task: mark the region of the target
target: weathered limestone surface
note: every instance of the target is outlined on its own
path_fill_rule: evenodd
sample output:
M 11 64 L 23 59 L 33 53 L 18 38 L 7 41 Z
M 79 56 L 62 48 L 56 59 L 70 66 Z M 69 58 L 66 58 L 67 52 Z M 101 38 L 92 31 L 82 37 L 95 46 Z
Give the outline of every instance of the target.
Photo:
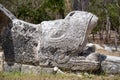
M 12 37 L 14 48 L 15 62 L 23 63 L 36 64 L 37 64 L 39 59 L 38 56 L 39 53 L 38 53 L 40 45 L 40 33 L 37 25 L 32 24 L 25 22 L 24 22 L 20 20 L 14 19 L 13 22 L 13 26 L 11 30 Z
M 59 67 L 64 70 L 70 70 L 75 71 L 73 70 L 84 71 L 97 71 L 100 67 L 100 66 L 99 62 L 94 61 L 82 60 L 70 60 L 69 62 L 62 64 L 54 64 L 54 65 Z
M 0 71 L 3 71 L 3 65 L 4 59 L 3 54 L 4 56 L 3 52 L 0 52 Z
M 85 57 L 87 58 L 85 59 L 92 61 L 93 60 L 98 61 L 99 60 L 100 61 L 101 69 L 103 72 L 111 74 L 119 74 L 120 72 L 120 57 L 106 55 L 100 54 L 96 52 L 95 51 L 95 46 L 93 45 L 88 45 L 88 48 L 85 50 L 83 52 L 84 55 L 89 55 Z
M 6 56 L 8 61 L 13 60 L 14 60 L 14 53 L 12 40 L 11 33 L 11 28 L 13 27 L 12 22 L 12 20 L 16 18 L 14 15 L 3 6 L 0 4 L 0 42 L 3 44 L 0 44 L 0 47 L 2 45 L 3 50 L 4 48 L 5 58 Z
M 38 27 L 36 27 L 37 25 L 32 24 L 16 19 L 16 17 L 9 11 L 3 6 L 0 3 L 0 28 L 1 26 L 0 37 L 1 38 L 0 41 L 2 42 L 2 46 L 4 50 L 5 58 L 6 61 L 16 62 L 23 63 L 29 63 L 33 64 L 34 62 L 34 64 L 38 63 L 38 51 L 40 42 L 39 37 L 40 36 L 38 32 Z
M 42 69 L 41 68 L 40 66 L 36 66 L 28 65 L 23 64 L 21 67 L 21 73 L 29 73 L 40 74 Z
M 69 69 L 76 70 L 74 69 L 86 70 L 88 69 L 89 70 L 94 67 L 87 68 L 88 65 L 94 66 L 97 69 L 98 64 L 93 62 L 91 62 L 91 64 L 84 59 L 83 61 L 79 60 L 72 60 L 72 57 L 82 57 L 80 56 L 76 56 L 78 55 L 82 52 L 87 42 L 87 37 L 88 35 L 95 26 L 97 22 L 98 18 L 93 14 L 88 12 L 78 11 L 74 11 L 70 13 L 63 19 L 50 21 L 43 21 L 42 23 L 35 25 L 37 24 L 31 24 L 15 18 L 11 18 L 11 16 L 7 17 L 10 21 L 7 22 L 11 22 L 11 26 L 10 24 L 7 25 L 12 27 L 7 30 L 5 30 L 6 32 L 9 31 L 9 34 L 4 34 L 6 35 L 5 40 L 7 41 L 3 42 L 3 47 L 5 54 L 5 59 L 6 61 L 10 61 L 10 59 L 13 59 L 13 62 L 15 62 L 23 64 L 30 64 L 44 66 L 57 66 L 61 68 L 66 68 L 70 67 Z M 10 14 L 3 10 L 6 9 L 1 7 L 2 14 L 0 15 L 5 15 L 6 17 Z M 83 65 L 81 64 L 85 64 L 82 66 L 86 66 L 86 68 L 82 69 L 79 68 L 81 67 L 77 67 Z M 62 67 L 61 65 L 65 65 L 67 67 Z M 11 49 L 10 46 L 7 46 L 7 45 L 11 44 Z M 76 63 L 76 65 L 74 64 L 72 63 Z
M 71 58 L 76 56 L 80 54 L 83 50 L 87 42 L 87 37 L 91 30 L 94 28 L 97 21 L 98 20 L 96 16 L 90 13 L 86 12 L 76 11 L 74 11 L 70 13 L 65 17 L 65 19 L 50 21 L 45 21 L 41 23 L 41 29 L 42 33 L 40 49 L 40 65 L 44 65 L 47 66 L 49 65 L 56 66 L 56 65 L 62 68 L 63 68 L 62 66 L 64 66 L 64 68 L 66 68 L 70 67 L 70 69 L 73 69 L 69 66 L 75 65 L 70 61 Z M 87 62 L 85 65 L 87 66 Z M 74 62 L 74 63 L 79 64 L 75 62 Z M 61 66 L 59 65 L 63 65 Z M 84 61 L 83 62 L 84 64 Z M 76 66 L 77 68 L 77 65 Z
M 1 71 L 10 72 L 15 72 L 28 73 L 38 74 L 45 73 L 54 73 L 54 71 L 55 73 L 54 68 L 46 68 L 38 66 L 30 65 L 22 64 L 11 62 L 4 62 L 4 66 L 3 67 L 1 67 L 5 69 Z
M 113 61 L 111 57 L 101 55 L 101 54 L 95 52 L 95 47 L 88 47 L 86 50 L 85 47 L 87 42 L 87 38 L 92 29 L 94 28 L 97 22 L 98 18 L 93 14 L 88 12 L 80 11 L 73 11 L 71 12 L 63 19 L 48 21 L 43 21 L 42 23 L 38 24 L 32 24 L 18 19 L 10 12 L 4 7 L 0 4 L 0 26 L 2 30 L 1 29 L 0 36 L 1 40 L 0 41 L 2 43 L 2 47 L 4 51 L 5 59 L 6 62 L 4 62 L 3 67 L 4 67 L 4 71 L 20 71 L 24 73 L 29 73 L 33 72 L 35 73 L 39 73 L 43 71 L 50 72 L 54 72 L 53 67 L 57 67 L 63 70 L 67 70 L 90 71 L 95 71 L 100 69 L 100 67 L 103 71 L 107 71 L 109 73 L 119 73 L 120 71 L 120 58 L 114 57 L 115 58 Z M 42 67 L 44 68 L 42 70 L 41 66 Z M 49 67 L 50 68 L 45 68 L 45 67 Z
M 12 62 L 4 62 L 3 66 L 3 70 L 6 72 L 20 72 L 21 70 L 21 64 Z
M 107 73 L 113 74 L 117 74 L 120 73 L 120 57 L 110 56 L 106 56 L 106 58 L 103 62 L 102 60 L 101 66 L 103 71 Z

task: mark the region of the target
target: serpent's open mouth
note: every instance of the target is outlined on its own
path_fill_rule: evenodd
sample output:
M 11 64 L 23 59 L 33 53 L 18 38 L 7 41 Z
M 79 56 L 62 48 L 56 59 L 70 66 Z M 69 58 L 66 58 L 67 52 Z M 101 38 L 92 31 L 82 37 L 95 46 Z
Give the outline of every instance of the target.
M 93 14 L 90 18 L 87 26 L 88 26 L 86 35 L 88 36 L 96 25 L 97 25 L 98 17 L 97 17 L 94 15 Z

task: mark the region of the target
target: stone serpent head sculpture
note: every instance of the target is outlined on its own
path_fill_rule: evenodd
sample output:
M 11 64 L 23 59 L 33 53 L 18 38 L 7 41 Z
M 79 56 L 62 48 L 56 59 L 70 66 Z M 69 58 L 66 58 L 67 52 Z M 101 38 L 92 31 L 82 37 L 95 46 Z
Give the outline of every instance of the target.
M 87 42 L 87 38 L 91 31 L 96 25 L 98 18 L 93 14 L 88 12 L 80 11 L 73 11 L 71 12 L 63 19 L 48 21 L 44 21 L 39 24 L 32 24 L 18 19 L 9 11 L 4 7 L 1 4 L 0 6 L 0 24 L 1 29 L 5 28 L 5 29 L 1 31 L 2 41 L 2 45 L 4 50 L 5 56 L 5 60 L 8 61 L 13 61 L 18 63 L 33 64 L 44 66 L 57 66 L 63 68 L 70 68 L 74 70 L 79 69 L 77 66 L 73 68 L 74 64 L 73 66 L 74 61 L 73 63 L 72 61 L 74 57 L 76 61 L 80 59 L 75 57 L 82 52 Z M 79 62 L 77 65 L 80 66 Z

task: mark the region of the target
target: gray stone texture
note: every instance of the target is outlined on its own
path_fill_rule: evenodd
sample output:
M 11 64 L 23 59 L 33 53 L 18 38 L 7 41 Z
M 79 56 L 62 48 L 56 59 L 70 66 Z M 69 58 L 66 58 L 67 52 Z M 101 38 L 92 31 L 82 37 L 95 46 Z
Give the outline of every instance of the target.
M 26 73 L 39 74 L 41 73 L 41 67 L 39 66 L 28 65 L 22 64 L 21 69 L 21 73 Z
M 24 63 L 34 64 L 38 64 L 38 59 L 39 61 L 38 54 L 38 53 L 40 45 L 40 37 L 39 33 L 40 35 L 38 28 L 38 26 L 36 25 L 21 21 L 22 20 L 15 20 L 17 19 L 13 20 L 13 26 L 11 30 L 13 43 L 14 47 L 15 62 Z
M 74 11 L 70 13 L 63 19 L 50 21 L 43 21 L 42 23 L 38 24 L 34 24 L 28 23 L 18 19 L 14 18 L 11 18 L 14 16 L 10 16 L 6 19 L 11 20 L 6 22 L 10 23 L 9 22 L 12 24 L 7 24 L 11 27 L 4 31 L 7 32 L 4 36 L 6 36 L 5 39 L 5 43 L 3 40 L 3 47 L 5 54 L 5 59 L 6 61 L 10 61 L 10 59 L 13 59 L 13 61 L 18 63 L 25 64 L 29 64 L 45 66 L 56 66 L 53 64 L 69 64 L 65 66 L 69 66 L 70 62 L 71 57 L 75 57 L 76 56 L 82 52 L 87 42 L 87 37 L 91 31 L 95 26 L 97 22 L 98 18 L 93 14 L 88 12 L 78 11 Z M 2 16 L 3 14 L 7 17 L 9 14 L 3 8 L 1 6 L 1 11 L 3 11 Z M 2 23 L 4 26 L 6 25 Z
M 3 54 L 4 56 L 3 52 L 0 52 L 0 71 L 3 71 L 3 66 L 4 58 Z
M 72 56 L 73 57 L 74 57 L 80 54 L 83 50 L 87 42 L 87 37 L 88 35 L 95 26 L 98 20 L 96 16 L 92 14 L 87 12 L 78 11 L 74 11 L 70 13 L 65 17 L 65 19 L 56 20 L 52 21 L 43 21 L 41 24 L 41 28 L 40 26 L 42 33 L 40 49 L 40 64 L 42 65 L 46 65 L 46 66 L 50 65 L 57 66 L 54 64 L 58 64 L 58 68 L 59 67 L 60 67 L 59 65 L 63 65 L 67 67 L 65 68 L 69 67 L 69 64 L 73 64 L 69 62 Z
M 12 26 L 13 28 L 13 24 L 12 20 L 17 18 L 8 10 L 2 5 L 0 3 L 0 47 L 1 45 L 4 51 L 5 57 L 6 57 L 5 60 L 9 61 L 13 61 L 14 59 L 14 49 L 12 40 L 11 31 Z
M 3 67 L 4 71 L 7 72 L 20 72 L 21 70 L 21 64 L 12 62 L 4 62 Z
M 107 61 L 103 61 L 101 65 L 102 65 L 102 70 L 107 73 L 112 74 L 116 74 L 120 73 L 120 65 L 116 64 L 118 63 L 108 62 L 109 61 L 105 62 Z
M 101 62 L 101 67 L 102 71 L 103 71 L 110 74 L 119 74 L 120 72 L 120 57 L 110 56 L 106 56 L 106 59 Z
M 1 14 L 6 16 L 2 18 L 8 18 L 6 19 L 8 20 L 5 19 L 6 23 L 0 23 L 4 26 L 5 26 L 5 35 L 1 35 L 5 38 L 2 38 L 6 41 L 2 41 L 5 55 L 5 60 L 8 61 L 16 62 L 22 64 L 27 64 L 38 65 L 42 66 L 51 67 L 58 66 L 58 67 L 63 69 L 78 70 L 95 70 L 99 68 L 99 66 L 98 62 L 91 62 L 87 60 L 81 56 L 78 56 L 83 50 L 84 49 L 87 42 L 87 38 L 92 29 L 94 28 L 97 22 L 98 18 L 93 14 L 88 12 L 80 11 L 73 11 L 68 14 L 64 19 L 55 20 L 51 21 L 43 21 L 42 23 L 38 24 L 33 24 L 25 22 L 14 17 L 13 16 L 11 12 L 7 13 L 6 10 L 9 11 L 5 8 L 0 6 Z M 22 66 L 22 68 L 23 70 L 23 72 L 25 67 Z M 92 66 L 88 68 L 88 65 L 90 65 Z M 7 63 L 5 66 L 7 67 Z M 8 26 L 6 26 L 7 23 Z M 74 58 L 75 60 L 72 59 Z
M 1 28 L 0 33 L 0 40 L 2 47 L 4 51 L 5 61 L 3 65 L 4 71 L 20 71 L 24 73 L 29 73 L 33 72 L 36 73 L 40 73 L 42 70 L 48 72 L 48 73 L 53 71 L 53 68 L 49 69 L 51 67 L 55 66 L 63 70 L 68 70 L 89 71 L 95 71 L 99 69 L 100 69 L 100 65 L 101 63 L 101 68 L 103 71 L 107 71 L 109 73 L 119 73 L 120 71 L 120 58 L 106 56 L 104 57 L 98 53 L 95 52 L 95 47 L 88 47 L 85 51 L 85 47 L 87 42 L 87 38 L 93 28 L 96 26 L 98 18 L 93 14 L 89 12 L 81 11 L 73 11 L 71 12 L 63 19 L 48 21 L 44 21 L 39 24 L 32 24 L 18 19 L 9 11 L 3 6 L 0 3 L 0 19 L 0 24 Z M 49 68 L 45 68 L 45 67 L 49 67 Z M 40 68 L 43 67 L 43 69 Z

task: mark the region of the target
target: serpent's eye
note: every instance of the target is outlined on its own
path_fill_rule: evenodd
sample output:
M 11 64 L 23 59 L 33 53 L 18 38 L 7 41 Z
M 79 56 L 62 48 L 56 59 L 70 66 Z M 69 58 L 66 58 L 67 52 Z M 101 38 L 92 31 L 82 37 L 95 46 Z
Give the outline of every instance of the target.
M 55 32 L 51 35 L 51 38 L 56 38 L 61 37 L 64 33 L 64 31 L 63 30 L 59 30 Z

